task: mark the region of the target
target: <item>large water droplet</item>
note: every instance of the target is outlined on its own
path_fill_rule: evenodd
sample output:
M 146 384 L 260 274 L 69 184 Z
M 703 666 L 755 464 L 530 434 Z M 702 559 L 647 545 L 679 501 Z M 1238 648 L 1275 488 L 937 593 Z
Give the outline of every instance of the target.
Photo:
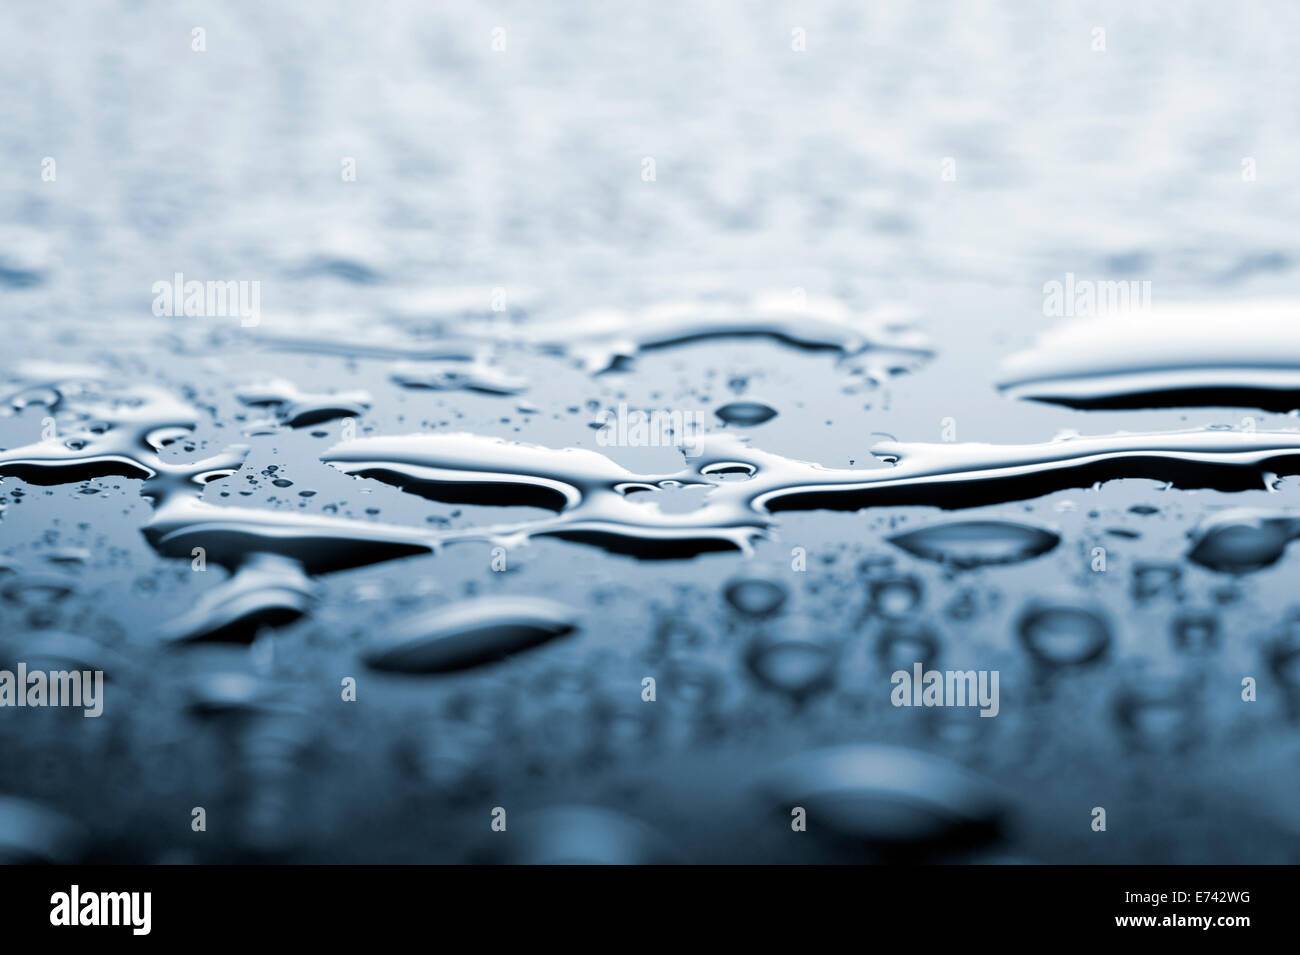
M 237 568 L 232 577 L 201 596 L 188 611 L 166 623 L 160 633 L 163 640 L 177 643 L 199 640 L 250 643 L 263 628 L 276 628 L 296 620 L 307 612 L 314 597 L 314 585 L 298 562 L 279 554 L 257 553 Z
M 893 536 L 889 541 L 917 557 L 963 569 L 968 569 L 987 565 L 1017 563 L 1037 557 L 1055 548 L 1059 542 L 1059 535 L 1037 527 L 1004 521 L 970 521 L 937 525 Z
M 1242 574 L 1253 572 L 1272 565 L 1282 557 L 1288 544 L 1295 536 L 1297 522 L 1286 519 L 1276 519 L 1244 511 L 1231 511 L 1217 516 L 1198 529 L 1196 542 L 1188 554 L 1189 559 L 1212 570 L 1223 573 Z
M 438 673 L 464 669 L 492 662 L 573 631 L 577 625 L 574 610 L 555 601 L 529 597 L 472 599 L 418 614 L 396 624 L 386 637 L 364 650 L 363 659 L 372 669 L 398 673 Z
M 960 766 L 923 752 L 885 745 L 853 744 L 806 752 L 782 763 L 767 777 L 764 788 L 786 814 L 793 805 L 807 809 L 810 828 L 824 827 L 844 839 L 895 848 L 954 847 L 985 843 L 995 838 L 1008 807 L 989 784 Z
M 1107 314 L 1075 320 L 1053 328 L 1031 350 L 1013 355 L 1004 363 L 1000 388 L 1020 397 L 1081 408 L 1135 408 L 1236 405 L 1286 411 L 1300 406 L 1300 359 L 1294 332 L 1298 307 L 1290 301 L 1150 307 L 1148 287 L 1146 303 L 1129 302 L 1129 288 L 1118 282 L 1125 292 L 1124 307 Z

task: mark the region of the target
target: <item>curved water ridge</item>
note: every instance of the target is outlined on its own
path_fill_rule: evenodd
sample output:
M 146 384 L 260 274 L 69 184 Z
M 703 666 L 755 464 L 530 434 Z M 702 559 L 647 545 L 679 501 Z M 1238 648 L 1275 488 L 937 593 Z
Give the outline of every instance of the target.
M 1277 301 L 1217 305 L 1171 306 L 1137 314 L 1122 313 L 1071 321 L 1044 334 L 1031 349 L 1010 356 L 1003 364 L 998 388 L 1010 396 L 1083 408 L 1136 408 L 1228 405 L 1284 411 L 1300 408 L 1300 339 L 1295 332 L 1300 302 Z
M 1011 501 L 1123 477 L 1151 478 L 1180 486 L 1235 490 L 1266 487 L 1266 476 L 1300 472 L 1300 432 L 1244 432 L 1210 429 L 1168 433 L 1070 437 L 1029 445 L 881 443 L 872 450 L 878 465 L 867 469 L 833 469 L 759 450 L 729 432 L 701 436 L 697 454 L 677 470 L 660 474 L 634 473 L 594 450 L 548 448 L 470 434 L 423 434 L 355 439 L 334 446 L 322 460 L 351 475 L 373 478 L 425 497 L 446 502 L 540 507 L 554 512 L 550 517 L 509 525 L 437 530 L 267 509 L 211 505 L 200 498 L 206 484 L 238 471 L 249 448 L 235 444 L 212 456 L 184 463 L 162 455 L 171 444 L 190 445 L 201 414 L 161 389 L 142 385 L 117 394 L 75 400 L 62 415 L 66 434 L 0 453 L 0 476 L 13 475 L 34 483 L 57 484 L 113 474 L 142 479 L 141 493 L 155 508 L 142 531 L 163 556 L 190 558 L 201 547 L 207 559 L 236 570 L 257 555 L 278 555 L 314 575 L 438 550 L 445 544 L 470 541 L 515 543 L 539 535 L 574 540 L 641 557 L 685 557 L 713 550 L 747 550 L 773 526 L 773 514 L 789 510 L 851 510 L 880 505 L 925 505 L 951 509 Z M 289 574 L 282 587 L 271 586 L 274 607 L 290 612 L 306 604 L 303 585 Z M 693 510 L 660 507 L 664 491 L 701 490 Z M 265 601 L 248 603 L 259 615 L 267 610 Z
M 249 449 L 239 444 L 193 461 L 179 460 L 171 449 L 194 450 L 201 412 L 161 388 L 143 385 L 109 392 L 84 379 L 73 385 L 50 381 L 26 398 L 57 410 L 61 434 L 0 453 L 0 474 L 48 486 L 113 475 L 137 479 L 154 512 L 140 529 L 155 551 L 166 558 L 201 559 L 229 569 L 232 574 L 159 632 L 169 643 L 212 639 L 248 641 L 262 628 L 281 626 L 309 612 L 315 597 L 311 576 L 439 551 L 446 545 L 474 542 L 515 546 L 535 537 L 556 537 L 642 558 L 685 558 L 720 549 L 749 552 L 754 541 L 768 536 L 781 510 L 853 510 L 880 505 L 927 505 L 950 509 L 1016 500 L 1122 477 L 1152 478 L 1185 487 L 1262 488 L 1279 474 L 1300 472 L 1300 433 L 1214 430 L 1065 438 L 1029 445 L 883 443 L 874 447 L 875 467 L 838 470 L 756 449 L 732 433 L 706 434 L 680 469 L 658 474 L 633 472 L 594 450 L 569 448 L 559 450 L 470 434 L 423 434 L 355 439 L 335 446 L 322 459 L 350 475 L 372 478 L 425 497 L 446 502 L 538 507 L 553 513 L 533 521 L 447 530 L 270 509 L 212 504 L 202 499 L 205 485 L 238 472 Z M 1289 518 L 1239 519 L 1228 514 L 1206 524 L 1188 557 L 1216 571 L 1245 574 L 1279 559 L 1300 524 Z M 1000 530 L 989 543 L 987 525 L 978 525 L 973 551 L 969 529 L 923 531 L 922 549 L 964 566 L 992 561 L 1026 558 L 1050 548 L 1050 537 Z M 660 506 L 671 493 L 679 504 L 682 490 L 698 491 L 694 510 Z M 299 397 L 277 388 L 266 391 L 281 406 Z
M 283 379 L 274 379 L 255 385 L 250 385 L 238 391 L 236 396 L 241 403 L 250 407 L 266 408 L 274 414 L 278 422 L 293 428 L 299 428 L 341 418 L 361 416 L 371 406 L 371 395 L 363 391 L 340 393 L 311 393 L 302 391 L 292 383 Z
M 710 434 L 699 439 L 700 454 L 679 471 L 654 475 L 629 471 L 598 452 L 573 448 L 558 450 L 469 434 L 427 434 L 357 439 L 334 446 L 322 459 L 347 473 L 375 479 L 437 501 L 541 506 L 557 512 L 554 517 L 514 526 L 481 531 L 497 540 L 512 536 L 560 536 L 642 556 L 687 556 L 709 550 L 747 547 L 771 527 L 773 513 L 792 510 L 852 510 L 881 505 L 925 505 L 953 509 L 1019 500 L 1118 478 L 1149 478 L 1180 486 L 1238 490 L 1265 487 L 1266 475 L 1300 472 L 1300 432 L 1239 432 L 1208 429 L 1170 433 L 1072 437 L 1031 445 L 881 443 L 872 452 L 889 465 L 868 469 L 832 469 L 756 449 L 731 434 Z M 705 488 L 697 509 L 672 513 L 657 506 L 657 490 Z
M 343 357 L 438 362 L 433 387 L 447 387 L 448 374 L 487 384 L 495 391 L 508 384 L 505 394 L 523 389 L 522 382 L 492 366 L 493 352 L 520 348 L 537 353 L 568 356 L 591 373 L 603 372 L 648 351 L 705 340 L 761 337 L 804 350 L 826 350 L 845 357 L 869 353 L 865 368 L 874 379 L 917 368 L 933 355 L 928 338 L 915 328 L 915 313 L 898 306 L 884 305 L 860 311 L 839 300 L 771 292 L 748 300 L 664 302 L 636 310 L 601 308 L 562 317 L 511 321 L 500 315 L 484 320 L 456 323 L 453 338 L 432 338 L 401 320 L 375 320 L 372 316 L 318 315 L 309 320 L 271 317 L 255 334 L 260 342 L 271 349 L 334 354 Z M 418 385 L 429 373 L 412 375 Z
M 141 496 L 153 504 L 153 513 L 140 530 L 160 556 L 210 562 L 230 569 L 233 575 L 202 596 L 190 610 L 161 627 L 164 640 L 179 642 L 202 639 L 250 639 L 260 625 L 272 626 L 300 617 L 309 607 L 314 593 L 306 574 L 318 574 L 437 550 L 438 542 L 428 530 L 258 508 L 216 506 L 200 499 L 206 484 L 232 475 L 242 467 L 249 447 L 235 444 L 212 456 L 185 462 L 163 456 L 171 445 L 191 446 L 201 412 L 156 386 L 137 386 L 113 392 L 84 392 L 81 385 L 47 382 L 40 400 L 48 409 L 59 409 L 59 433 L 29 445 L 0 451 L 0 475 L 49 486 L 114 475 L 141 480 Z
M 249 448 L 232 444 L 217 455 L 192 462 L 179 462 L 163 458 L 163 449 L 192 434 L 200 419 L 200 412 L 157 386 L 143 385 L 110 394 L 93 394 L 82 400 L 69 400 L 73 392 L 60 384 L 49 384 L 51 409 L 69 405 L 57 433 L 36 443 L 0 451 L 0 476 L 16 476 L 30 484 L 47 485 L 71 483 L 98 477 L 117 476 L 144 480 L 142 495 L 158 504 L 181 494 L 197 494 L 204 485 L 239 469 Z
M 726 338 L 766 338 L 804 349 L 835 351 L 847 357 L 874 350 L 893 354 L 876 369 L 883 378 L 898 367 L 916 367 L 933 355 L 927 338 L 914 328 L 915 315 L 902 307 L 884 306 L 861 313 L 840 300 L 768 292 L 743 303 L 723 302 L 663 303 L 637 311 L 597 309 L 558 321 L 528 322 L 508 330 L 509 337 L 546 350 L 567 353 L 595 373 L 650 350 L 704 340 Z

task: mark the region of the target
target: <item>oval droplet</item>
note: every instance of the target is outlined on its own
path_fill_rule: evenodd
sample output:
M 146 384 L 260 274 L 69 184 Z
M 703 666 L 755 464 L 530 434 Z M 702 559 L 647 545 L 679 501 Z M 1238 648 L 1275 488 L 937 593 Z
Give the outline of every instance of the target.
M 899 619 L 909 614 L 920 605 L 923 594 L 923 585 L 920 579 L 913 575 L 903 575 L 872 579 L 869 584 L 869 597 L 871 610 L 881 616 L 892 619 Z
M 641 865 L 679 861 L 671 846 L 654 830 L 635 818 L 601 807 L 582 805 L 554 807 L 530 813 L 517 820 L 509 819 L 509 846 L 493 844 L 486 854 L 486 861 L 520 865 Z
M 805 639 L 796 637 L 759 635 L 751 642 L 745 656 L 747 668 L 761 684 L 768 688 L 786 694 L 798 703 L 832 686 L 836 654 L 832 648 L 814 639 Z
M 1038 662 L 1053 667 L 1078 666 L 1091 663 L 1101 658 L 1108 650 L 1111 640 L 1110 624 L 1099 614 L 1086 608 L 1071 605 L 1038 603 L 1030 605 L 1022 614 L 1017 625 L 1020 640 L 1027 650 Z
M 913 848 L 982 844 L 996 839 L 1008 807 L 989 783 L 958 765 L 926 753 L 895 746 L 868 744 L 849 744 L 802 753 L 778 765 L 763 784 L 766 792 L 787 814 L 790 806 L 803 806 L 811 819 L 842 838 L 874 845 Z
M 899 669 L 910 669 L 917 661 L 927 668 L 937 660 L 941 651 L 942 642 L 938 634 L 933 628 L 923 625 L 902 624 L 888 626 L 877 636 L 874 651 L 883 668 L 892 673 Z
M 1190 560 L 1215 572 L 1237 574 L 1251 573 L 1272 565 L 1281 558 L 1294 535 L 1291 521 L 1275 520 L 1248 515 L 1244 515 L 1237 519 L 1225 516 L 1202 529 L 1196 542 L 1187 555 Z
M 455 671 L 489 663 L 571 632 L 576 628 L 575 611 L 555 601 L 529 597 L 471 599 L 418 614 L 398 623 L 385 639 L 366 649 L 363 654 L 364 662 L 373 669 L 394 673 L 427 674 Z
M 774 408 L 760 401 L 748 400 L 739 400 L 724 404 L 715 410 L 715 415 L 726 423 L 742 427 L 753 427 L 764 423 L 775 417 L 778 413 Z
M 740 578 L 728 582 L 724 590 L 724 597 L 729 604 L 740 613 L 751 617 L 765 617 L 777 613 L 786 602 L 788 594 L 784 586 L 774 581 L 760 578 Z
M 966 521 L 931 526 L 890 537 L 888 541 L 916 557 L 962 569 L 969 569 L 989 565 L 1018 563 L 1035 558 L 1054 549 L 1060 541 L 1059 535 L 1041 528 L 1005 521 Z

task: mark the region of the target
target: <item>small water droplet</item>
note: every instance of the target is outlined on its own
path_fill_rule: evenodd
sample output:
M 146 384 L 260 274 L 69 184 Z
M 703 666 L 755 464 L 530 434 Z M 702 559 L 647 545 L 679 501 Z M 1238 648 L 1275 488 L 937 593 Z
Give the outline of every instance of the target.
M 905 617 L 920 606 L 924 589 L 921 580 L 913 575 L 902 575 L 871 580 L 868 587 L 870 606 L 875 613 L 886 618 L 895 619 Z
M 1206 654 L 1215 652 L 1218 648 L 1220 637 L 1220 624 L 1217 616 L 1205 613 L 1184 613 L 1175 617 L 1171 624 L 1171 635 L 1174 647 L 1181 652 L 1192 654 Z
M 751 427 L 759 425 L 775 417 L 778 412 L 770 406 L 760 401 L 748 400 L 728 402 L 715 410 L 715 414 L 724 422 L 742 427 Z
M 768 616 L 777 613 L 787 600 L 788 594 L 784 586 L 774 581 L 758 578 L 743 578 L 729 581 L 724 590 L 724 596 L 728 603 L 739 612 L 747 616 L 756 617 Z

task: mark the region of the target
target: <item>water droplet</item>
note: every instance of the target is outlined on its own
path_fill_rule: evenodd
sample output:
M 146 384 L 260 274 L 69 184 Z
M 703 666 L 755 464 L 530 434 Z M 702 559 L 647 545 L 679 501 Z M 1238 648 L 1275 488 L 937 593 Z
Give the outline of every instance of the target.
M 774 581 L 758 578 L 740 578 L 728 582 L 724 590 L 724 597 L 731 606 L 744 615 L 754 617 L 764 617 L 777 613 L 787 600 L 788 594 L 784 586 Z
M 1201 525 L 1194 534 L 1195 542 L 1188 554 L 1188 559 L 1209 569 L 1222 573 L 1243 574 L 1253 572 L 1275 564 L 1284 554 L 1287 546 L 1300 528 L 1300 521 L 1271 517 L 1244 510 L 1232 510 L 1215 516 Z
M 1059 535 L 1036 527 L 1004 521 L 969 521 L 936 525 L 893 536 L 888 541 L 918 557 L 962 569 L 991 565 L 1017 563 L 1035 558 L 1055 548 L 1059 542 Z
M 514 395 L 526 390 L 528 386 L 525 379 L 508 373 L 481 360 L 464 362 L 446 361 L 440 362 L 400 363 L 391 370 L 391 377 L 396 383 L 407 388 L 445 391 L 450 390 L 463 390 L 501 396 Z
M 706 477 L 715 478 L 725 481 L 742 481 L 753 477 L 756 472 L 756 468 L 743 462 L 716 462 L 708 465 L 700 469 L 700 474 Z
M 1051 667 L 1081 666 L 1094 662 L 1102 658 L 1110 646 L 1111 634 L 1109 624 L 1099 613 L 1082 607 L 1063 604 L 1034 603 L 1028 606 L 1019 618 L 1017 629 L 1021 642 L 1036 661 Z
M 1181 652 L 1192 654 L 1208 654 L 1218 650 L 1220 638 L 1220 622 L 1216 615 L 1204 613 L 1183 613 L 1175 617 L 1171 625 L 1171 634 L 1174 647 Z
M 1187 680 L 1163 678 L 1150 678 L 1122 687 L 1116 694 L 1113 705 L 1116 719 L 1122 735 L 1137 749 L 1161 752 L 1179 752 L 1192 746 L 1202 735 L 1199 717 L 1200 700 L 1195 686 Z
M 520 865 L 644 865 L 681 861 L 661 835 L 640 821 L 624 814 L 594 806 L 577 805 L 555 807 L 510 818 L 508 846 L 490 842 L 482 855 L 483 861 Z
M 859 314 L 841 301 L 809 299 L 800 304 L 784 293 L 758 296 L 753 302 L 708 302 L 662 303 L 635 313 L 604 308 L 554 321 L 534 322 L 505 330 L 501 334 L 545 350 L 567 352 L 593 373 L 621 366 L 645 351 L 710 339 L 763 337 L 806 350 L 834 350 L 852 356 L 872 349 L 893 354 L 899 371 L 917 367 L 931 356 L 927 340 L 909 327 L 910 316 L 890 307 L 871 314 Z
M 263 628 L 277 628 L 297 620 L 307 612 L 314 598 L 314 585 L 299 563 L 291 558 L 269 553 L 253 554 L 239 566 L 231 577 L 200 596 L 189 610 L 169 621 L 161 628 L 160 637 L 166 642 L 179 643 L 203 640 L 223 642 L 251 643 Z
M 577 626 L 574 610 L 555 601 L 529 597 L 471 599 L 417 614 L 394 625 L 385 637 L 365 650 L 362 659 L 373 669 L 395 673 L 433 674 L 469 668 L 500 660 L 509 655 L 572 632 Z
M 883 669 L 891 673 L 901 669 L 911 670 L 913 664 L 919 662 L 927 668 L 937 661 L 941 651 L 942 641 L 937 632 L 931 627 L 921 624 L 896 624 L 885 627 L 877 636 L 874 651 Z
M 189 709 L 194 715 L 209 718 L 222 718 L 264 715 L 272 712 L 281 701 L 273 684 L 259 676 L 237 670 L 219 669 L 196 677 L 189 685 Z
M 1134 564 L 1132 572 L 1132 594 L 1135 601 L 1145 602 L 1159 596 L 1177 597 L 1182 577 L 1182 569 L 1175 564 L 1138 562 Z
M 30 671 L 102 671 L 106 681 L 117 682 L 137 674 L 135 668 L 127 658 L 90 638 L 55 630 L 43 629 L 15 635 L 0 644 L 0 658 L 11 672 L 21 660 Z
M 1078 319 L 1053 328 L 1031 349 L 1006 359 L 999 388 L 1017 397 L 1081 408 L 1127 408 L 1237 406 L 1287 411 L 1300 406 L 1300 356 L 1294 336 L 1295 303 L 1265 301 L 1163 306 Z
M 751 427 L 759 425 L 777 416 L 777 411 L 768 405 L 759 401 L 749 400 L 747 401 L 734 401 L 723 405 L 714 411 L 717 417 L 726 423 L 743 427 Z
M 924 589 L 920 578 L 913 575 L 902 575 L 870 580 L 868 587 L 870 608 L 876 614 L 887 618 L 894 619 L 905 617 L 920 606 Z
M 791 805 L 805 807 L 809 820 L 844 839 L 893 849 L 954 848 L 983 844 L 997 839 L 1008 806 L 988 783 L 957 765 L 927 753 L 887 745 L 851 744 L 808 752 L 784 761 L 769 774 L 762 786 L 774 803 L 787 814 Z
M 798 636 L 761 634 L 752 639 L 744 658 L 749 670 L 763 686 L 786 694 L 798 703 L 829 688 L 833 682 L 836 654 L 832 648 L 813 638 Z
M 66 864 L 79 862 L 88 848 L 87 832 L 80 825 L 69 818 L 42 805 L 14 796 L 0 795 L 0 864 Z

